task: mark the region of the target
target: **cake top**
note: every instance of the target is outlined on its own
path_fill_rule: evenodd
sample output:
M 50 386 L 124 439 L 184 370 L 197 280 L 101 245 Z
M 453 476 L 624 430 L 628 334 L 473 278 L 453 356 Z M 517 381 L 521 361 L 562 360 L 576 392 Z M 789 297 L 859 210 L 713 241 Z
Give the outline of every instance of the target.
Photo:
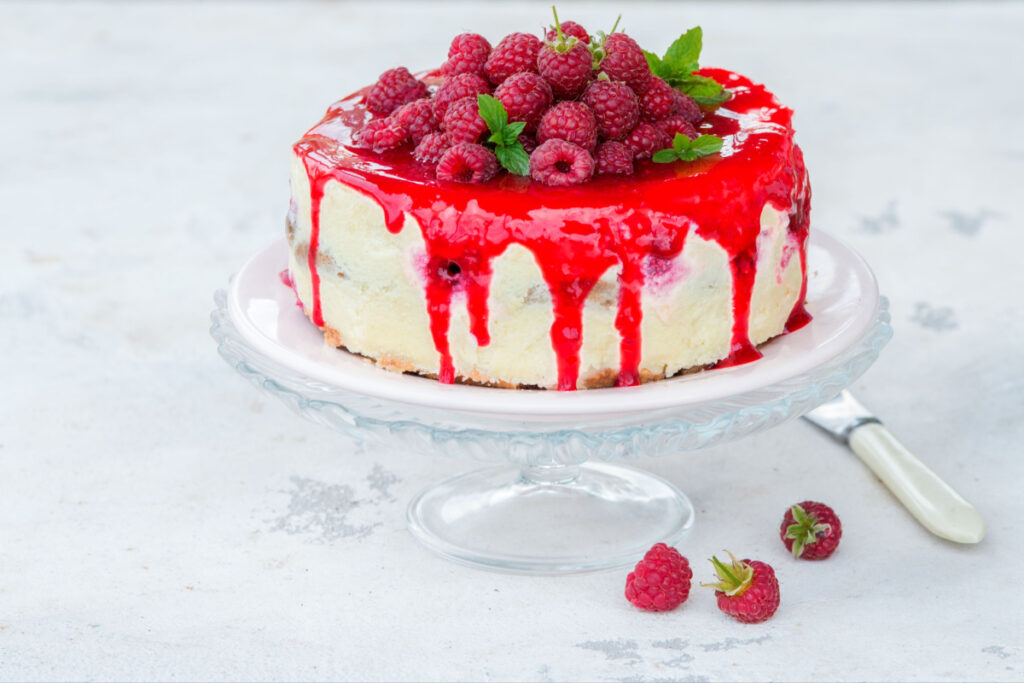
M 736 120 L 716 115 L 719 107 L 735 96 L 727 74 L 698 68 L 703 35 L 699 26 L 682 33 L 661 57 L 642 49 L 632 37 L 613 26 L 611 32 L 592 35 L 572 20 L 560 23 L 556 22 L 542 37 L 518 32 L 505 36 L 494 47 L 479 34 L 463 33 L 452 40 L 447 59 L 439 69 L 414 75 L 404 67 L 389 69 L 373 84 L 333 106 L 319 126 L 309 132 L 338 141 L 367 160 L 403 168 L 403 176 L 451 183 L 500 185 L 509 190 L 529 184 L 562 187 L 584 184 L 596 178 L 679 174 L 679 169 L 657 171 L 660 166 L 678 167 L 733 152 L 725 137 L 737 132 Z M 771 97 L 761 104 L 781 109 Z M 781 123 L 788 127 L 788 114 Z

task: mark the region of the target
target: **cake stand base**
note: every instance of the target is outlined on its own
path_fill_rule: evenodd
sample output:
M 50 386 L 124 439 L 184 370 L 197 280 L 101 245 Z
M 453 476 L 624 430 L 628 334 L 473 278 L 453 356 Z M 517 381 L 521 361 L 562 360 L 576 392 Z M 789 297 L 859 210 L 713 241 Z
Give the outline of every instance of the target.
M 694 509 L 687 497 L 662 478 L 627 467 L 598 462 L 572 466 L 540 466 L 521 470 L 509 467 L 489 468 L 454 477 L 424 490 L 410 502 L 407 513 L 409 530 L 425 546 L 446 558 L 480 568 L 532 574 L 560 574 L 634 565 L 655 542 L 675 543 L 693 525 Z

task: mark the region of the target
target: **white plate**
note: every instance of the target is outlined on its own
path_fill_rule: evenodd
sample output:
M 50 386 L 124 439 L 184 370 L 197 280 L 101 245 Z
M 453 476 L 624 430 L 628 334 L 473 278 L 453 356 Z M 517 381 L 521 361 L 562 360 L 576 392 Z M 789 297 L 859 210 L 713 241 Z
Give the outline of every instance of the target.
M 634 387 L 574 391 L 510 390 L 458 384 L 445 386 L 432 379 L 383 370 L 359 357 L 326 345 L 322 334 L 295 304 L 294 293 L 281 283 L 278 274 L 287 267 L 287 245 L 284 237 L 273 242 L 248 261 L 233 279 L 228 296 L 229 315 L 243 337 L 269 358 L 320 383 L 384 400 L 475 415 L 549 422 L 581 416 L 613 415 L 700 404 L 761 389 L 804 374 L 829 361 L 858 342 L 870 329 L 878 314 L 879 294 L 876 279 L 864 259 L 841 241 L 820 231 L 813 231 L 808 249 L 808 309 L 814 320 L 802 329 L 775 339 L 761 349 L 765 357 L 744 365 L 696 373 Z

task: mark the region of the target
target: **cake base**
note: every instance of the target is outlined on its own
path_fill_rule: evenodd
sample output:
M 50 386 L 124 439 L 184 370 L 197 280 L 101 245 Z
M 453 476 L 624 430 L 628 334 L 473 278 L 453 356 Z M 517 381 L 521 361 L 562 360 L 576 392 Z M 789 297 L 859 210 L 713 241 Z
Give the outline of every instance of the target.
M 554 466 L 519 469 L 500 467 L 474 471 L 433 485 L 414 498 L 407 509 L 408 527 L 415 538 L 435 553 L 464 564 L 497 571 L 537 574 L 559 574 L 631 566 L 656 542 L 677 543 L 692 526 L 695 514 L 690 500 L 675 487 L 656 476 L 627 467 L 600 463 L 588 463 L 578 466 Z

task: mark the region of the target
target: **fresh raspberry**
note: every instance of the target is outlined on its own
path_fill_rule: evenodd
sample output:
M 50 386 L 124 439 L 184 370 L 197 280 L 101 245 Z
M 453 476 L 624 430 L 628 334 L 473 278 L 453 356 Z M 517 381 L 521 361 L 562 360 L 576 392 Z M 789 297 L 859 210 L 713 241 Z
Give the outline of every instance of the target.
M 449 106 L 443 120 L 442 127 L 452 143 L 466 142 L 473 143 L 477 141 L 484 132 L 489 128 L 479 113 L 479 107 L 476 96 L 469 96 L 461 99 Z
M 692 571 L 687 560 L 677 550 L 662 543 L 656 543 L 645 555 L 626 579 L 625 595 L 628 601 L 635 606 L 648 611 L 666 611 L 673 610 L 685 601 L 689 594 L 692 577 Z
M 747 559 L 739 561 L 729 552 L 732 562 L 728 567 L 713 556 L 711 560 L 719 580 L 713 584 L 701 584 L 715 589 L 719 609 L 742 623 L 757 623 L 765 621 L 775 613 L 780 603 L 779 585 L 773 569 L 766 563 Z
M 670 114 L 684 117 L 691 124 L 696 125 L 703 117 L 703 113 L 698 104 L 689 96 L 674 88 L 672 93 L 673 101 L 673 106 Z
M 571 37 L 566 39 L 558 39 L 545 43 L 539 52 L 537 58 L 538 72 L 550 85 L 555 96 L 562 99 L 571 99 L 577 97 L 590 80 L 593 69 L 592 64 L 593 60 L 591 52 L 586 44 Z
M 833 554 L 839 544 L 842 534 L 842 525 L 834 510 L 823 503 L 811 501 L 804 501 L 787 510 L 780 528 L 780 536 L 787 549 L 797 558 L 815 560 L 825 559 Z
M 677 133 L 682 133 L 692 140 L 698 137 L 698 131 L 682 116 L 676 115 L 667 117 L 654 123 L 654 126 L 664 133 L 672 140 Z
M 641 122 L 625 138 L 624 142 L 633 152 L 635 160 L 643 160 L 650 159 L 656 151 L 671 147 L 671 138 L 665 133 L 649 123 Z
M 472 33 L 464 33 L 456 36 L 452 41 L 448 54 L 448 58 L 441 70 L 442 75 L 449 77 L 465 73 L 470 73 L 484 76 L 484 65 L 492 49 L 490 43 L 482 36 Z
M 566 186 L 584 183 L 592 177 L 594 170 L 594 162 L 587 150 L 580 146 L 560 139 L 550 139 L 540 144 L 530 156 L 530 174 L 532 178 L 547 185 L 558 186 Z
M 606 174 L 631 175 L 634 171 L 633 151 L 623 143 L 615 141 L 607 141 L 598 145 L 595 154 L 596 170 L 598 174 Z
M 526 123 L 525 130 L 531 132 L 535 130 L 543 113 L 550 105 L 553 99 L 552 90 L 546 81 L 537 74 L 528 72 L 523 72 L 512 75 L 500 84 L 494 91 L 494 96 L 501 101 L 505 108 L 510 122 L 522 121 Z
M 518 136 L 518 141 L 523 147 L 527 154 L 531 154 L 537 147 L 537 142 L 534 136 L 524 133 Z
M 490 94 L 491 90 L 490 85 L 485 78 L 476 74 L 464 73 L 445 79 L 431 100 L 434 116 L 438 122 L 442 121 L 449 106 L 457 100 L 470 96 L 474 97 L 478 94 Z
M 397 148 L 408 140 L 408 132 L 392 117 L 374 119 L 366 123 L 354 136 L 354 142 L 361 147 L 368 148 L 377 153 Z
M 560 139 L 579 145 L 589 152 L 595 148 L 597 140 L 597 128 L 594 116 L 590 108 L 581 102 L 569 101 L 563 101 L 557 103 L 545 112 L 541 119 L 537 129 L 537 140 L 540 144 L 552 139 Z
M 455 144 L 443 153 L 437 164 L 436 173 L 439 180 L 467 183 L 482 183 L 491 179 L 498 173 L 499 165 L 495 154 L 482 145 L 464 142 Z
M 418 99 L 403 105 L 396 110 L 392 116 L 406 131 L 414 144 L 418 144 L 426 135 L 436 130 L 438 125 L 433 113 L 430 101 L 426 99 Z
M 366 105 L 368 110 L 379 116 L 386 116 L 405 103 L 428 96 L 427 89 L 425 84 L 418 80 L 403 66 L 385 71 L 371 88 L 366 97 Z
M 607 140 L 621 140 L 635 127 L 639 119 L 639 106 L 637 97 L 631 88 L 624 83 L 598 80 L 590 84 L 586 89 L 583 96 L 583 102 L 591 108 L 595 117 L 599 134 Z
M 449 138 L 444 133 L 434 132 L 425 136 L 414 149 L 413 156 L 416 161 L 429 166 L 436 166 L 441 157 L 450 146 Z
M 600 71 L 604 72 L 613 80 L 624 81 L 638 93 L 643 92 L 651 80 L 652 75 L 648 64 L 641 48 L 632 38 L 623 33 L 613 33 L 605 39 L 602 48 L 605 54 L 600 64 Z
M 540 39 L 533 35 L 522 33 L 511 33 L 503 38 L 491 52 L 485 63 L 484 70 L 493 85 L 497 85 L 513 74 L 521 72 L 537 72 L 537 55 L 542 45 Z
M 671 115 L 675 100 L 673 93 L 675 89 L 662 79 L 654 76 L 647 87 L 639 98 L 642 121 L 654 122 Z
M 563 21 L 559 26 L 562 33 L 566 36 L 571 36 L 586 44 L 590 44 L 590 37 L 586 30 L 579 23 L 572 21 Z M 558 35 L 557 30 L 553 27 L 546 30 L 545 38 L 548 42 L 556 39 Z

